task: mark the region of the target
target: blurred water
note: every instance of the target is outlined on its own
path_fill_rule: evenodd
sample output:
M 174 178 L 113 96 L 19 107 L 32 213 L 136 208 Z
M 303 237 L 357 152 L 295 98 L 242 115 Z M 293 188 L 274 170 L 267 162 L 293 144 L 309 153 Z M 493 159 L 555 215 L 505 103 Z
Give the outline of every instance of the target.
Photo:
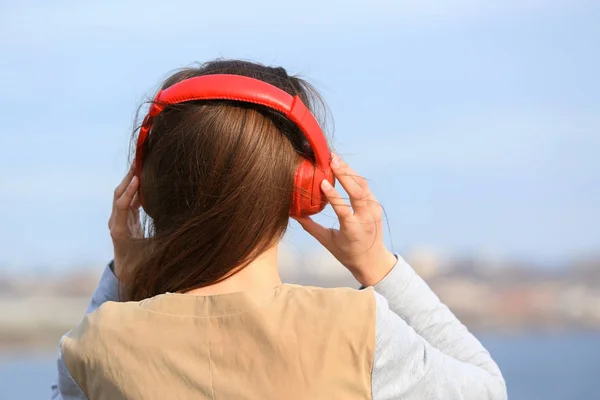
M 510 400 L 591 400 L 600 399 L 600 391 L 597 385 L 597 381 L 600 376 L 600 334 L 580 334 L 553 336 L 536 335 L 509 337 L 482 337 L 481 339 L 500 366 L 507 383 Z
M 600 398 L 600 392 L 597 387 L 597 380 L 600 376 L 600 335 L 579 335 L 542 336 L 536 335 L 507 337 L 503 336 L 484 336 L 480 338 L 500 365 L 507 382 L 510 400 L 591 400 Z M 55 374 L 54 361 L 51 356 L 27 357 L 12 356 L 0 358 L 0 400 L 29 400 L 49 398 L 49 386 Z

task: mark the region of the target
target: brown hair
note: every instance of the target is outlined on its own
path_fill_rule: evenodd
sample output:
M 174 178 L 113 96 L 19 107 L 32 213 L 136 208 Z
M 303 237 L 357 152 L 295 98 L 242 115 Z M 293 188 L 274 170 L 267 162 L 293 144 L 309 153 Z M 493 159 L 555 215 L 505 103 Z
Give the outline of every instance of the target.
M 132 271 L 122 292 L 126 299 L 136 301 L 167 292 L 185 291 L 219 282 L 247 265 L 279 240 L 287 229 L 292 196 L 295 170 L 303 157 L 312 158 L 312 153 L 305 138 L 296 126 L 279 113 L 261 106 L 231 101 L 192 101 L 168 106 L 155 118 L 151 132 L 145 143 L 145 157 L 140 188 L 147 217 L 147 237 L 142 241 L 139 261 Z M 163 83 L 161 90 L 187 78 L 211 74 L 235 74 L 255 78 L 276 86 L 292 95 L 298 95 L 317 117 L 324 115 L 325 107 L 316 91 L 302 79 L 288 75 L 285 70 L 244 61 L 230 60 L 216 60 L 194 68 L 187 68 L 175 73 Z

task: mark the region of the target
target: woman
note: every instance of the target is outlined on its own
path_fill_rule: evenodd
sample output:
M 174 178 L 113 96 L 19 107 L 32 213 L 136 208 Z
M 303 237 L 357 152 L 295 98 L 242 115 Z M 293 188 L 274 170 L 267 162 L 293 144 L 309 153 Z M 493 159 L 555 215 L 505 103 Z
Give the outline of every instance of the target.
M 150 108 L 138 135 L 134 166 L 115 191 L 109 226 L 114 244 L 114 260 L 105 271 L 82 323 L 61 339 L 57 383 L 53 388 L 53 399 L 506 399 L 506 387 L 500 371 L 485 349 L 438 299 L 403 259 L 387 250 L 382 240 L 382 210 L 367 185 L 342 159 L 330 154 L 325 139 L 311 112 L 319 103 L 317 93 L 305 82 L 283 70 L 246 62 L 221 60 L 178 72 L 166 80 Z M 277 267 L 277 247 L 291 215 L 351 272 L 364 289 L 325 289 L 282 284 Z M 326 228 L 309 219 L 329 202 L 339 220 L 339 230 Z M 138 211 L 140 201 L 149 219 L 146 237 L 142 234 Z M 334 186 L 334 177 L 349 194 L 349 205 Z

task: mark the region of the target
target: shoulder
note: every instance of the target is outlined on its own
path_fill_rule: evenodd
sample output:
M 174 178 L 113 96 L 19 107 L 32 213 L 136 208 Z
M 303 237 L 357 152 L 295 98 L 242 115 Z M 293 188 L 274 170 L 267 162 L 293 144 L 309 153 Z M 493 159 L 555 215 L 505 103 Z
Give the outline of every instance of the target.
M 94 334 L 96 331 L 110 329 L 119 327 L 114 323 L 125 321 L 133 314 L 135 314 L 139 309 L 140 302 L 123 302 L 107 301 L 94 311 L 86 315 L 77 327 L 66 336 L 72 340 L 85 338 L 88 335 Z
M 294 336 L 301 338 L 297 343 L 310 344 L 305 351 L 317 355 L 317 359 L 327 359 L 334 365 L 333 369 L 340 370 L 343 365 L 348 366 L 344 373 L 350 373 L 355 383 L 363 382 L 370 392 L 372 366 L 376 342 L 376 305 L 373 287 L 360 290 L 348 288 L 321 288 L 292 285 L 286 285 L 285 300 L 280 303 L 284 307 L 280 310 L 283 317 L 279 319 L 283 328 L 294 332 Z
M 307 305 L 321 305 L 327 308 L 339 306 L 343 306 L 344 308 L 353 307 L 367 308 L 375 310 L 375 297 L 373 288 L 367 288 L 360 290 L 349 288 L 324 288 L 316 287 L 287 284 L 283 286 L 287 297 L 299 303 L 304 303 Z
M 284 289 L 286 308 L 292 310 L 301 315 L 305 315 L 316 320 L 320 319 L 325 321 L 334 322 L 344 328 L 361 330 L 374 328 L 376 317 L 376 302 L 373 287 L 360 290 L 349 288 L 324 288 L 285 284 Z
M 122 303 L 107 301 L 94 311 L 84 317 L 77 327 L 64 336 L 60 343 L 61 364 L 66 373 L 81 389 L 84 393 L 88 393 L 88 377 L 91 372 L 98 368 L 97 362 L 99 358 L 98 355 L 114 344 L 119 332 L 128 327 L 121 322 L 129 320 L 133 321 L 132 315 L 138 307 L 139 303 Z
M 90 359 L 91 354 L 102 348 L 122 331 L 127 330 L 129 325 L 135 323 L 135 319 L 131 317 L 139 310 L 139 302 L 127 302 L 123 303 L 119 302 L 107 301 L 94 311 L 86 315 L 82 320 L 77 327 L 64 336 L 61 345 L 61 349 L 65 363 L 70 370 L 74 367 L 77 360 L 86 359 Z

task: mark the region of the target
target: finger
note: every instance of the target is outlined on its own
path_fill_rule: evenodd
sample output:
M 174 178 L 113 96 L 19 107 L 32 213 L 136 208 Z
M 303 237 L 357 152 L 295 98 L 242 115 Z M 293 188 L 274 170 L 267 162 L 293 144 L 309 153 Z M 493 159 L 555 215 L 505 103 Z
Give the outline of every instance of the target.
M 126 229 L 127 225 L 128 217 L 130 209 L 130 205 L 135 197 L 137 191 L 139 180 L 136 175 L 134 176 L 122 195 L 115 201 L 114 220 L 113 229 L 121 230 L 122 229 Z
M 140 238 L 144 237 L 144 230 L 141 223 L 140 224 L 138 220 L 138 224 L 137 222 L 133 231 L 134 232 L 136 237 Z
M 128 220 L 128 231 L 132 236 L 136 238 L 140 238 L 143 237 L 143 230 L 142 226 L 140 222 L 139 214 L 134 211 L 130 210 Z
M 141 205 L 139 197 L 139 192 L 136 191 L 136 193 L 130 205 L 130 208 L 134 210 L 135 210 L 139 209 Z
M 129 217 L 130 223 L 135 225 L 140 223 L 140 215 L 139 208 L 134 208 L 130 206 L 129 209 Z
M 134 175 L 134 170 L 132 165 L 129 170 L 128 172 L 118 186 L 115 188 L 114 193 L 114 199 L 115 201 L 121 197 L 127 188 L 131 181 Z
M 141 204 L 139 198 L 139 191 L 137 191 L 130 205 L 130 223 L 131 223 L 130 227 L 130 231 L 135 233 L 135 235 L 139 237 L 142 230 L 140 219 L 140 210 Z M 139 183 L 138 186 L 139 188 Z
M 330 229 L 326 228 L 319 224 L 315 222 L 309 217 L 294 217 L 295 220 L 301 225 L 303 229 L 316 239 L 323 245 L 326 247 L 330 240 Z
M 369 188 L 366 180 L 359 175 L 346 163 L 337 155 L 334 155 L 331 165 L 333 173 L 349 196 L 351 205 L 355 213 L 364 210 L 371 204 L 376 203 L 376 200 Z
M 353 215 L 352 209 L 348 203 L 342 198 L 334 187 L 327 180 L 323 180 L 321 184 L 321 189 L 328 201 L 331 205 L 335 213 L 340 221 L 340 223 Z

